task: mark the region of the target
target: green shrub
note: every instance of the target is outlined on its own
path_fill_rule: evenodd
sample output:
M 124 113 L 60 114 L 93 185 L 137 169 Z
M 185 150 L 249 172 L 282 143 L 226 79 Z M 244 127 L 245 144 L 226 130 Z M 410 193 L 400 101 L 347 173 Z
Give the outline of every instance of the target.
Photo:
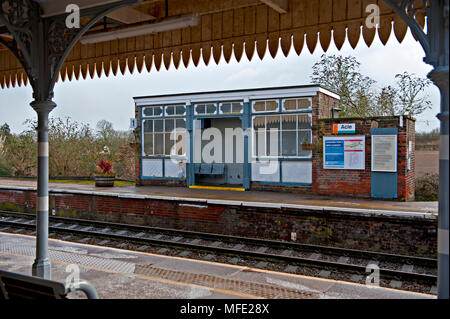
M 415 184 L 415 197 L 416 201 L 437 201 L 439 192 L 439 174 L 432 174 L 428 173 L 423 176 L 416 179 Z

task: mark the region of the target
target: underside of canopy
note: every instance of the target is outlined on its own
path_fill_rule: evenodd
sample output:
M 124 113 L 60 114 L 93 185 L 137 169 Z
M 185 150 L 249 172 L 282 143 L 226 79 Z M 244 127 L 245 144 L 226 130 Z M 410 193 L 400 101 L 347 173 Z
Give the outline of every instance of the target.
M 278 52 L 280 47 L 283 54 L 287 56 L 292 48 L 299 55 L 305 45 L 312 54 L 319 44 L 325 52 L 333 39 L 337 48 L 341 49 L 346 39 L 354 49 L 362 37 L 367 46 L 371 45 L 377 33 L 382 43 L 386 44 L 393 29 L 396 39 L 401 42 L 405 36 L 408 27 L 399 16 L 381 0 L 216 0 L 174 0 L 162 1 L 148 0 L 135 7 L 125 9 L 110 15 L 94 28 L 92 33 L 105 33 L 145 25 L 188 14 L 199 14 L 199 23 L 194 26 L 162 32 L 90 44 L 77 43 L 66 60 L 60 73 L 60 80 L 68 80 L 113 74 L 138 71 L 173 67 L 178 68 L 182 64 L 187 67 L 192 62 L 196 67 L 202 58 L 206 66 L 213 59 L 217 64 L 223 58 L 228 64 L 233 54 L 239 62 L 244 53 L 250 61 L 256 54 L 262 60 L 267 50 L 273 58 Z M 0 44 L 0 83 L 2 88 L 20 86 L 28 83 L 26 74 L 16 57 L 4 46 Z M 378 4 L 380 17 L 378 28 L 370 28 L 366 23 L 373 11 L 365 9 L 371 4 Z M 423 29 L 425 22 L 425 11 L 419 9 L 423 6 L 422 1 L 416 1 L 415 19 Z M 8 34 L 3 32 L 0 27 L 0 36 L 3 41 L 8 41 Z

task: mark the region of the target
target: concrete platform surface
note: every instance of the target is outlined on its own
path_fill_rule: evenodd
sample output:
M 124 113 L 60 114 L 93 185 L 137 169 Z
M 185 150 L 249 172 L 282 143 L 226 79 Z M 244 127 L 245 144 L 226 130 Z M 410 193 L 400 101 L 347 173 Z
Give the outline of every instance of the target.
M 434 299 L 434 296 L 391 289 L 367 286 L 324 279 L 267 271 L 240 266 L 222 264 L 176 257 L 171 257 L 82 244 L 72 243 L 49 239 L 49 255 L 52 267 L 52 279 L 63 282 L 79 274 L 80 279 L 88 280 L 96 289 L 100 298 L 111 299 L 222 299 L 234 298 L 295 299 L 351 298 L 378 299 L 406 298 L 411 299 Z M 35 253 L 35 238 L 31 236 L 0 233 L 0 269 L 30 275 Z M 70 298 L 79 298 L 84 297 L 81 292 L 70 294 Z
M 181 200 L 199 202 L 206 202 L 212 204 L 272 207 L 277 208 L 286 207 L 303 209 L 330 210 L 367 213 L 378 213 L 396 215 L 406 215 L 429 218 L 435 218 L 438 212 L 438 202 L 410 202 L 364 199 L 360 199 L 349 197 L 334 197 L 273 192 L 251 191 L 240 192 L 227 190 L 195 189 L 191 189 L 184 187 L 152 186 L 118 186 L 111 188 L 94 187 L 95 185 L 62 183 L 50 183 L 49 187 L 52 192 L 93 194 L 97 195 L 126 197 L 133 198 L 149 198 L 171 200 Z M 37 182 L 33 180 L 19 180 L 7 178 L 0 178 L 0 189 L 36 189 Z

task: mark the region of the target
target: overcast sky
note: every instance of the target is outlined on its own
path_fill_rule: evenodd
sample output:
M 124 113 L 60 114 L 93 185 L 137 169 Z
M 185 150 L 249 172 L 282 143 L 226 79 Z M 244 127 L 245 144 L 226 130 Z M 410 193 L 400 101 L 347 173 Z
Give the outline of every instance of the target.
M 134 117 L 134 109 L 133 96 L 140 96 L 218 90 L 241 89 L 263 87 L 300 85 L 310 84 L 313 64 L 318 61 L 323 52 L 318 42 L 314 55 L 310 53 L 305 44 L 299 57 L 292 48 L 287 58 L 279 51 L 274 60 L 268 52 L 262 62 L 256 54 L 250 63 L 244 54 L 239 64 L 233 57 L 228 65 L 223 58 L 217 66 L 212 57 L 209 66 L 205 66 L 202 60 L 197 68 L 191 62 L 187 69 L 182 64 L 177 71 L 172 64 L 168 72 L 163 65 L 159 73 L 153 68 L 150 73 L 145 70 L 140 74 L 136 71 L 131 76 L 128 72 L 123 76 L 97 77 L 57 83 L 54 90 L 57 106 L 50 115 L 56 117 L 69 117 L 76 121 L 89 124 L 93 129 L 99 120 L 105 119 L 113 123 L 115 129 L 125 130 L 129 128 L 129 119 Z M 408 29 L 408 34 L 400 45 L 392 33 L 386 46 L 383 46 L 377 36 L 369 49 L 361 38 L 355 51 L 347 41 L 339 52 L 331 42 L 328 54 L 354 55 L 361 64 L 362 73 L 375 79 L 379 87 L 394 83 L 396 74 L 406 71 L 424 77 L 433 68 L 423 62 L 424 53 L 419 43 L 415 41 Z M 6 122 L 10 125 L 12 131 L 18 133 L 27 128 L 22 124 L 27 119 L 36 119 L 36 114 L 29 105 L 32 100 L 32 91 L 29 85 L 27 87 L 0 89 L 0 125 Z M 416 131 L 427 131 L 440 126 L 436 116 L 439 111 L 439 90 L 433 85 L 426 92 L 432 102 L 432 108 L 417 118 Z

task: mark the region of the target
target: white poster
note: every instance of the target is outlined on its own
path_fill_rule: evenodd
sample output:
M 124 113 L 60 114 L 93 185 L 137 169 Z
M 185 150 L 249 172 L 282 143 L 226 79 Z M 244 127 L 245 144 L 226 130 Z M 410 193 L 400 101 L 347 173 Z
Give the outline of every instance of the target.
M 348 169 L 365 170 L 365 136 L 324 136 L 323 147 L 324 159 L 323 157 L 324 166 L 323 164 L 324 169 Z
M 372 135 L 372 154 L 371 163 L 372 171 L 389 172 L 397 172 L 397 135 Z

